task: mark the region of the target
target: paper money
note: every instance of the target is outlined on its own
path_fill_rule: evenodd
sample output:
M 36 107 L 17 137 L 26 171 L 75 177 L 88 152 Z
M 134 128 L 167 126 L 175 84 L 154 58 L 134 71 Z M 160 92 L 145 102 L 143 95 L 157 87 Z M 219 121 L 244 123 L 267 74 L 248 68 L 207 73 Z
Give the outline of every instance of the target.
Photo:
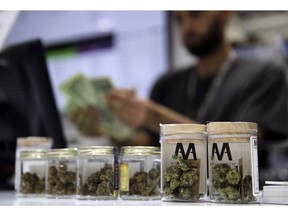
M 109 77 L 87 78 L 83 73 L 78 73 L 63 83 L 60 87 L 60 90 L 67 96 L 66 110 L 69 114 L 77 112 L 78 117 L 76 118 L 78 127 L 85 125 L 85 128 L 80 128 L 80 131 L 88 133 L 85 134 L 91 135 L 95 127 L 95 124 L 99 124 L 99 128 L 102 135 L 107 136 L 115 140 L 119 140 L 121 141 L 129 138 L 133 132 L 132 128 L 128 126 L 122 122 L 115 116 L 109 111 L 108 106 L 105 99 L 105 94 L 114 87 Z M 91 128 L 87 128 L 87 122 L 91 122 L 91 117 L 93 120 L 93 116 L 89 115 L 92 112 L 87 112 L 85 111 L 90 110 L 93 108 L 99 112 L 100 119 L 94 119 L 94 122 L 91 123 Z M 79 110 L 84 113 L 79 114 Z M 94 134 L 98 135 L 98 131 Z
M 71 100 L 74 101 L 72 102 L 80 107 L 82 107 L 88 105 L 92 105 L 90 106 L 96 105 L 96 101 L 95 97 L 96 97 L 93 87 L 90 82 L 83 74 L 79 73 L 74 76 L 61 85 L 60 88 L 65 95 Z

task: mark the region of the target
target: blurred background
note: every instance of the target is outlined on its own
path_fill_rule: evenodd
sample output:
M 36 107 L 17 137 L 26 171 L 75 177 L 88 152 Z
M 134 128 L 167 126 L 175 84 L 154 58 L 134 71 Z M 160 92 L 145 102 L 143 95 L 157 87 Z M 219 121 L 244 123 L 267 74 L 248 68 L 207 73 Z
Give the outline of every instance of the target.
M 182 46 L 176 27 L 176 23 L 171 12 L 165 11 L 15 11 L 12 18 L 9 30 L 2 41 L 2 48 L 8 47 L 14 44 L 37 38 L 41 39 L 44 45 L 46 58 L 57 108 L 61 116 L 61 122 L 64 130 L 64 134 L 69 146 L 86 145 L 109 142 L 107 137 L 95 134 L 87 135 L 72 123 L 67 116 L 68 98 L 60 87 L 79 74 L 88 80 L 94 78 L 108 78 L 109 85 L 119 88 L 133 88 L 140 97 L 147 98 L 151 87 L 155 80 L 162 74 L 170 70 L 188 65 L 195 61 Z M 268 59 L 287 64 L 288 58 L 288 11 L 234 11 L 227 32 L 228 38 L 239 55 L 252 56 L 263 59 Z M 287 142 L 272 148 L 270 160 L 272 174 L 281 179 L 288 178 L 288 169 L 284 166 L 287 162 Z

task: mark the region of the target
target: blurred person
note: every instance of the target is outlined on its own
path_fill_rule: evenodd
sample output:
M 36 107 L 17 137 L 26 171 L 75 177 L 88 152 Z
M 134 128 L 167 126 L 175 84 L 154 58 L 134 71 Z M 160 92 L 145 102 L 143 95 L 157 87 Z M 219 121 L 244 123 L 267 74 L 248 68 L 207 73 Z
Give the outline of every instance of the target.
M 176 18 L 183 43 L 191 55 L 195 56 L 199 59 L 195 65 L 167 73 L 158 79 L 151 90 L 150 99 L 146 100 L 138 98 L 127 91 L 115 90 L 110 91 L 106 98 L 111 111 L 121 119 L 138 130 L 137 134 L 133 137 L 134 141 L 126 144 L 145 145 L 159 145 L 159 123 L 204 123 L 208 121 L 246 121 L 258 123 L 259 161 L 259 167 L 267 167 L 267 155 L 266 146 L 269 141 L 285 140 L 288 136 L 288 101 L 285 67 L 265 61 L 241 58 L 234 52 L 225 35 L 225 28 L 229 20 L 230 12 L 226 11 L 178 11 L 173 13 Z

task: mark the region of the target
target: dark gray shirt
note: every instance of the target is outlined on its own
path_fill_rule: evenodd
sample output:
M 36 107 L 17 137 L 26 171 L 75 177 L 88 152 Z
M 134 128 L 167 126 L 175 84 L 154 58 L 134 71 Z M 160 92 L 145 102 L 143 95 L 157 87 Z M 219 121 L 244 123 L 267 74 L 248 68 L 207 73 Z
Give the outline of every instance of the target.
M 214 92 L 213 97 L 203 117 L 197 116 L 198 110 L 206 95 L 214 78 L 209 77 L 208 79 L 204 80 L 197 78 L 195 68 L 191 67 L 181 70 L 167 73 L 156 82 L 151 92 L 151 99 L 178 112 L 202 123 L 209 121 L 245 121 L 256 122 L 266 132 L 266 139 L 282 139 L 288 137 L 288 94 L 286 76 L 286 68 L 268 62 L 241 58 L 237 58 L 232 64 L 218 89 Z M 191 97 L 191 90 L 195 96 Z

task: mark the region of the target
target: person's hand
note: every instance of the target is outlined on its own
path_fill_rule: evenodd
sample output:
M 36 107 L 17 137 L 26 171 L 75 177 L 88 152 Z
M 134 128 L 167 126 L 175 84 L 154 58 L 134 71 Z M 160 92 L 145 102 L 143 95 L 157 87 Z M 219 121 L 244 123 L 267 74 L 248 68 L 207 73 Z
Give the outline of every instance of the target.
M 126 90 L 122 89 L 120 90 L 113 90 L 109 91 L 106 96 L 106 100 L 108 104 L 109 110 L 120 119 L 124 122 L 128 124 L 133 127 L 139 127 L 144 126 L 148 116 L 149 109 L 149 105 L 147 101 L 137 98 L 134 91 L 132 90 Z
M 99 113 L 95 108 L 91 107 L 87 107 L 85 108 L 81 108 L 77 109 L 72 112 L 68 114 L 70 119 L 72 123 L 74 123 L 78 130 L 84 134 L 84 135 L 91 136 L 97 136 L 101 135 L 100 130 L 100 126 L 99 128 L 100 122 L 100 117 Z
M 107 103 L 111 112 L 117 116 L 123 121 L 128 124 L 134 127 L 145 127 L 155 132 L 159 133 L 159 123 L 166 124 L 189 123 L 198 123 L 183 115 L 150 100 L 145 100 L 137 98 L 133 92 L 125 90 L 111 90 L 106 96 Z

